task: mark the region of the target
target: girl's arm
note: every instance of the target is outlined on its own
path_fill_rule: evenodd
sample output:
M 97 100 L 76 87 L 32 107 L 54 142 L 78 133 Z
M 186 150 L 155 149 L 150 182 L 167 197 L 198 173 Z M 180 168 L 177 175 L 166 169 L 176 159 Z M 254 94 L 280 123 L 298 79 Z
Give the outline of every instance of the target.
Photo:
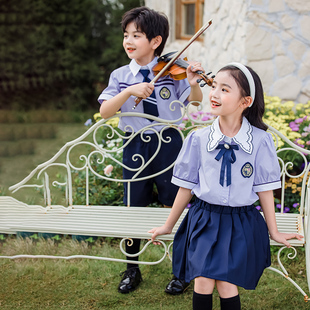
M 112 98 L 108 100 L 103 101 L 100 107 L 100 112 L 101 116 L 105 119 L 110 117 L 116 114 L 116 113 L 127 100 L 131 96 L 139 97 L 140 98 L 145 99 L 151 95 L 154 89 L 154 85 L 144 82 L 145 83 L 141 83 L 130 86 L 125 89 Z
M 147 232 L 149 233 L 153 233 L 151 239 L 153 243 L 158 235 L 169 234 L 171 233 L 174 226 L 178 220 L 185 208 L 188 204 L 193 196 L 190 189 L 188 189 L 180 187 L 174 202 L 170 213 L 167 219 L 165 224 L 163 226 L 154 228 L 149 231 Z
M 267 224 L 271 239 L 272 239 L 277 242 L 284 244 L 285 246 L 289 247 L 291 246 L 287 240 L 291 239 L 296 238 L 299 240 L 302 240 L 303 236 L 293 233 L 289 234 L 285 233 L 280 233 L 277 228 L 275 213 L 274 208 L 274 202 L 273 191 L 271 190 L 269 191 L 259 192 L 258 194 L 261 205 L 265 218 Z

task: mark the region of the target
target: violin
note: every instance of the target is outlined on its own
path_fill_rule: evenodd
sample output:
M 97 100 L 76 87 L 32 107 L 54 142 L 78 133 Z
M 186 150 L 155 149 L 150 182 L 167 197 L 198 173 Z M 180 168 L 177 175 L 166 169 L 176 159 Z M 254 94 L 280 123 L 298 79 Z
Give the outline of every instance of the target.
M 168 75 L 175 80 L 181 80 L 186 78 L 187 77 L 186 70 L 190 63 L 188 63 L 185 58 L 184 60 L 180 58 L 175 61 L 171 67 L 164 72 L 163 72 L 162 76 L 164 76 Z M 156 75 L 162 70 L 166 63 L 168 63 L 171 59 L 170 55 L 171 56 L 177 52 L 171 52 L 169 53 L 164 55 L 158 58 L 158 62 L 152 69 L 155 75 Z M 212 86 L 213 80 L 215 76 L 214 75 L 210 77 L 208 76 L 213 72 L 210 72 L 206 74 L 202 71 L 196 71 L 196 73 L 200 75 L 201 79 L 197 79 L 197 84 L 204 80 L 204 83 L 201 83 L 200 86 L 203 87 L 206 85 Z
M 175 54 L 173 58 L 169 60 L 169 61 L 160 71 L 154 78 L 150 83 L 154 85 L 157 80 L 167 71 L 180 56 L 190 45 L 193 42 L 212 24 L 212 20 L 211 20 L 204 25 L 201 28 L 189 41 L 187 45 L 180 51 Z M 135 100 L 135 106 L 131 109 L 135 109 L 137 105 L 141 102 L 142 98 L 136 97 Z

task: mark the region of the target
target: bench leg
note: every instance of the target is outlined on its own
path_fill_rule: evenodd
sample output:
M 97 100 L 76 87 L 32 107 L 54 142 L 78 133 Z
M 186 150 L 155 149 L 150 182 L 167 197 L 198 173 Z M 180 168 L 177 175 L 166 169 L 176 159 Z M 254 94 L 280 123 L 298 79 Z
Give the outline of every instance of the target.
M 53 255 L 39 255 L 19 254 L 21 255 L 5 256 L 0 256 L 0 258 L 9 259 L 13 260 L 21 258 L 44 259 L 62 259 L 67 260 L 79 258 L 85 259 L 89 259 L 107 261 L 117 262 L 124 263 L 132 263 L 133 261 L 131 260 L 106 257 L 95 256 L 83 255 L 59 256 Z M 138 256 L 143 253 L 152 242 L 148 241 L 144 246 L 141 251 L 135 254 L 128 254 L 124 249 L 124 242 L 130 242 L 131 238 L 123 238 L 120 243 L 120 250 L 125 256 L 132 257 Z M 170 259 L 170 256 L 168 252 L 168 248 L 164 242 L 160 240 L 156 240 L 163 245 L 165 251 L 163 255 L 159 260 L 151 262 L 135 261 L 136 264 L 147 265 L 155 265 L 160 263 L 168 256 Z
M 123 238 L 120 242 L 120 249 L 123 254 L 128 257 L 136 257 L 143 253 L 152 242 L 153 241 L 148 241 L 144 246 L 138 253 L 132 254 L 127 253 L 125 249 L 124 248 L 124 244 L 126 241 L 128 245 L 132 244 L 132 242 L 133 242 L 131 238 Z M 169 252 L 170 244 L 168 248 L 164 242 L 160 240 L 155 240 L 162 244 L 165 250 L 165 251 L 162 258 L 157 261 L 153 262 L 145 262 L 129 260 L 124 260 L 127 262 L 137 264 L 141 264 L 154 265 L 159 263 L 163 261 L 167 255 L 171 260 L 171 258 Z
M 306 270 L 308 285 L 308 289 L 310 292 L 310 217 L 309 215 L 305 217 L 305 222 L 307 222 L 305 226 L 306 227 L 305 231 L 306 237 L 305 250 L 306 266 Z M 310 204 L 310 199 L 308 199 L 309 201 Z
M 287 247 L 284 247 L 280 248 L 277 255 L 277 259 L 281 269 L 282 269 L 282 271 L 277 269 L 273 267 L 266 268 L 277 273 L 284 277 L 286 279 L 294 285 L 300 292 L 304 297 L 304 301 L 307 302 L 310 300 L 308 296 L 300 287 L 295 281 L 290 278 L 287 271 L 283 265 L 280 258 L 280 255 L 283 249 L 287 249 Z M 296 257 L 297 253 L 296 249 L 293 247 L 289 248 L 295 253 L 290 253 L 286 256 L 290 259 L 294 259 Z

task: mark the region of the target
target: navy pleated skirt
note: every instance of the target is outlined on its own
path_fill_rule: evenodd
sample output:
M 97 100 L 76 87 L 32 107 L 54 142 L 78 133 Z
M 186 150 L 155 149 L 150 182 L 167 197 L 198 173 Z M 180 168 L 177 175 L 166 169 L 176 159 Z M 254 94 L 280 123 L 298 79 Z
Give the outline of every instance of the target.
M 196 199 L 180 226 L 174 238 L 173 251 L 173 272 L 176 277 L 189 282 L 195 278 L 200 276 L 217 280 L 225 281 L 250 290 L 255 289 L 262 274 L 265 268 L 270 266 L 270 247 L 268 231 L 265 221 L 260 213 L 254 206 L 238 207 L 231 207 L 215 205 L 211 205 L 204 201 Z

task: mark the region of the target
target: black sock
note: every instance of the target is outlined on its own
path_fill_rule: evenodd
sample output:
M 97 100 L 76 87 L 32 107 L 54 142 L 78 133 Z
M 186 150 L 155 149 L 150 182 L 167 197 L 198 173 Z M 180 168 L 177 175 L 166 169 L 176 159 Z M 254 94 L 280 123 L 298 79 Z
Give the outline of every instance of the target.
M 241 310 L 241 305 L 240 298 L 239 294 L 235 296 L 230 298 L 220 298 L 221 310 Z
M 132 239 L 133 243 L 130 247 L 127 243 L 129 242 L 130 245 L 130 239 L 128 242 L 126 239 L 126 252 L 129 254 L 135 254 L 139 252 L 140 250 L 140 239 Z M 134 268 L 140 267 L 139 266 L 138 264 L 131 263 L 127 263 L 127 269 Z M 138 257 L 127 257 L 128 260 L 138 261 Z
M 212 294 L 200 294 L 193 291 L 193 310 L 211 310 L 212 308 Z

